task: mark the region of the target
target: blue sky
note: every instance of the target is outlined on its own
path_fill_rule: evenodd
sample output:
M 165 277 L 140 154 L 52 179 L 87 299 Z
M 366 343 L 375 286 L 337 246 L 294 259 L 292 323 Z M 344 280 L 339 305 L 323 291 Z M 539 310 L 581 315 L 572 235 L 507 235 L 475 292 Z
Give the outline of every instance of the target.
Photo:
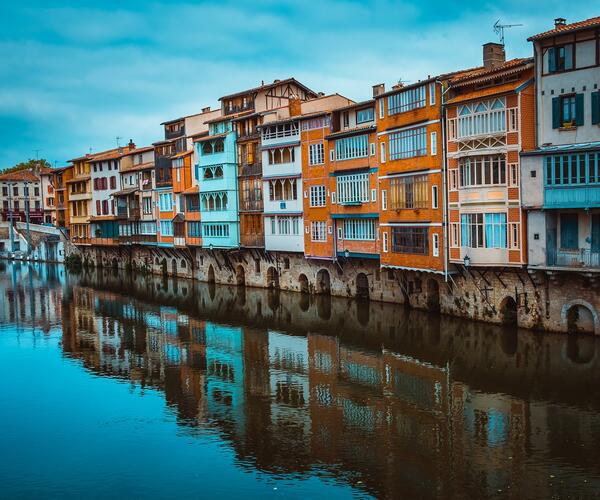
M 316 91 L 337 92 L 357 100 L 370 97 L 371 85 L 381 82 L 414 81 L 432 75 L 481 64 L 481 44 L 498 40 L 491 27 L 499 17 L 504 23 L 521 23 L 525 26 L 506 31 L 507 57 L 523 57 L 532 54 L 526 36 L 551 28 L 554 17 L 566 17 L 569 22 L 599 15 L 588 1 L 522 1 L 512 0 L 451 2 L 434 0 L 428 2 L 307 0 L 193 2 L 137 0 L 19 1 L 0 0 L 0 169 L 35 156 L 34 149 L 58 166 L 83 153 L 115 147 L 117 136 L 144 146 L 161 138 L 160 122 L 216 105 L 219 96 L 279 78 L 294 76 Z

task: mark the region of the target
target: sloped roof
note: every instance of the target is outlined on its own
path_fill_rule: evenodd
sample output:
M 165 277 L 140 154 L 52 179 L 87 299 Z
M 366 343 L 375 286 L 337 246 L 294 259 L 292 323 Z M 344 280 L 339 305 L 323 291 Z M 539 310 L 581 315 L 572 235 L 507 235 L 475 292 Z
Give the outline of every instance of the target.
M 316 96 L 318 94 L 312 90 L 296 80 L 294 77 L 292 77 L 282 80 L 276 80 L 270 83 L 265 83 L 253 88 L 224 96 L 218 99 L 221 100 L 228 99 L 240 96 L 270 89 L 278 86 L 292 83 L 300 87 L 308 93 L 312 94 Z
M 463 85 L 469 85 L 475 83 L 480 83 L 492 79 L 497 78 L 499 74 L 506 75 L 519 72 L 529 66 L 533 68 L 533 58 L 517 58 L 505 62 L 504 64 L 490 68 L 480 67 L 462 71 L 455 74 L 450 79 L 451 85 L 455 87 Z
M 31 169 L 18 170 L 20 171 L 11 172 L 0 175 L 0 181 L 19 181 L 26 182 L 24 181 L 32 182 L 36 182 L 40 180 L 39 176 L 34 173 Z
M 568 24 L 556 26 L 551 30 L 534 35 L 528 38 L 528 41 L 534 41 L 558 35 L 566 34 L 585 29 L 600 27 L 600 16 Z

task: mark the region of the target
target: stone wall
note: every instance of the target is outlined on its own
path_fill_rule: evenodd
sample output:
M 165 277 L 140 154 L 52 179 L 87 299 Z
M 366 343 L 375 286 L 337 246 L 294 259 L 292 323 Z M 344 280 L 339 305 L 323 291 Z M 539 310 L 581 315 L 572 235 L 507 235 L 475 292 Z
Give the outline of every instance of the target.
M 337 261 L 307 259 L 301 254 L 248 249 L 234 250 L 214 250 L 190 248 L 131 247 L 82 247 L 82 258 L 91 267 L 113 267 L 166 276 L 193 279 L 204 282 L 262 288 L 273 288 L 316 295 L 321 294 L 353 298 L 367 297 L 371 300 L 409 305 L 414 308 L 438 311 L 450 315 L 497 324 L 513 324 L 524 328 L 563 332 L 578 330 L 600 334 L 600 297 L 596 280 L 576 273 L 551 274 L 540 272 L 529 273 L 524 268 L 456 268 L 448 282 L 440 274 L 386 269 L 380 269 L 378 260 L 341 258 Z

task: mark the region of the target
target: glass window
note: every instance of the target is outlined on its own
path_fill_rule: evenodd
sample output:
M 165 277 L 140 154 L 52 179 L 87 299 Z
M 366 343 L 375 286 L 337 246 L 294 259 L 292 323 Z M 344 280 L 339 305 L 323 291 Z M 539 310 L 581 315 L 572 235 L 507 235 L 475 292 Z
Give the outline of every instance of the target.
M 389 137 L 389 152 L 390 160 L 402 159 L 427 155 L 427 132 L 426 127 L 418 127 L 391 134 Z
M 423 85 L 418 87 L 399 92 L 399 93 L 388 96 L 388 115 L 392 115 L 419 108 L 426 106 L 426 86 Z
M 369 153 L 368 135 L 364 134 L 365 135 L 359 135 L 336 140 L 335 143 L 335 154 L 336 160 L 344 160 L 356 158 L 367 157 Z
M 428 255 L 428 227 L 418 227 L 408 226 L 406 227 L 392 227 L 392 238 L 391 251 L 394 253 L 402 253 L 419 254 Z
M 363 110 L 358 110 L 356 113 L 356 123 L 359 124 L 372 121 L 374 120 L 374 110 L 371 106 L 371 108 L 361 109 Z
M 427 175 L 417 175 L 415 176 L 408 176 L 396 178 L 392 178 L 390 182 L 390 208 L 395 210 L 404 209 L 428 208 L 428 180 Z

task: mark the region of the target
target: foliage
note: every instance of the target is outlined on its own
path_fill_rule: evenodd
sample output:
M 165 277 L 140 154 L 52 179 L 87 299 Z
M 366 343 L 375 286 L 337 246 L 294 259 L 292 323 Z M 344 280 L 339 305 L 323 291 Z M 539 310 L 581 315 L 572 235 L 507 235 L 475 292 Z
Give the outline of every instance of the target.
M 44 168 L 51 168 L 51 164 L 47 160 L 43 159 L 36 160 L 34 159 L 29 159 L 28 161 L 19 163 L 2 171 L 2 173 L 9 173 L 27 169 L 32 169 L 37 167 Z
M 80 272 L 82 268 L 82 260 L 80 255 L 74 253 L 69 255 L 65 259 L 65 266 L 68 271 L 76 273 Z

